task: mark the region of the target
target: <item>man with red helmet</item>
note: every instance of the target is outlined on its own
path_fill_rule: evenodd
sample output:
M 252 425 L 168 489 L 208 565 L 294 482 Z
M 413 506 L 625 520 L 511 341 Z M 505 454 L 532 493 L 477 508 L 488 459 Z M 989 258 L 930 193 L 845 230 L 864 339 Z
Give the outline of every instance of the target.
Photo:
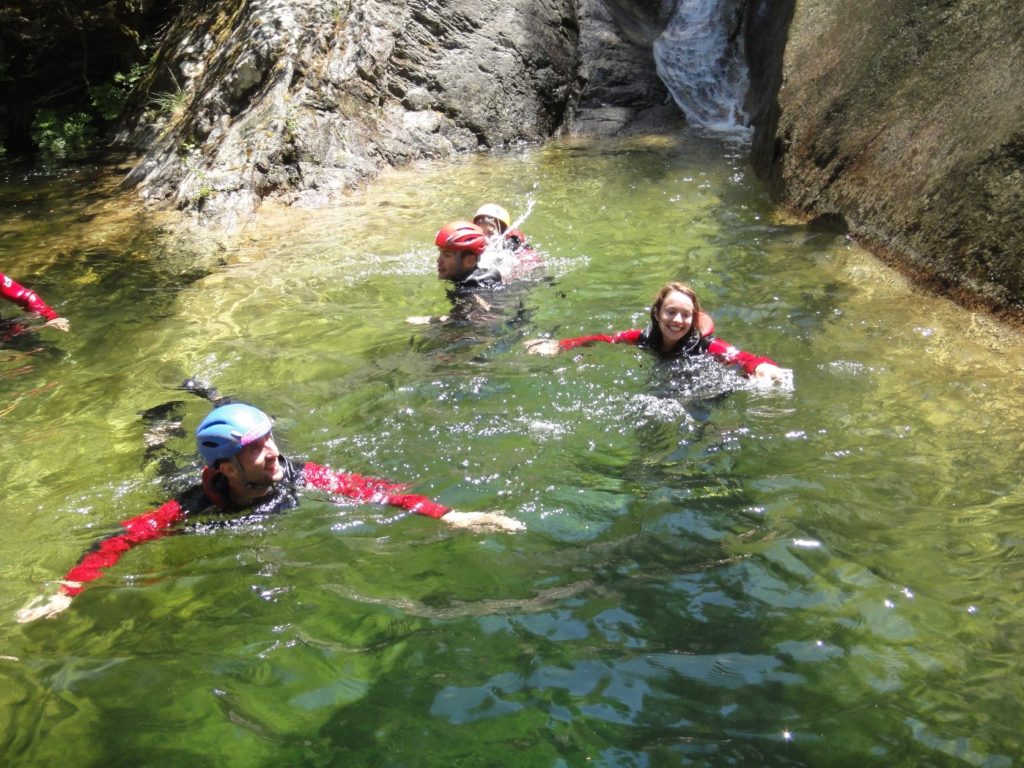
M 480 257 L 487 247 L 487 236 L 479 226 L 467 221 L 450 221 L 442 226 L 434 238 L 438 251 L 436 264 L 438 279 L 453 282 L 453 287 L 448 291 L 449 298 L 455 301 L 470 297 L 474 303 L 489 308 L 489 304 L 480 297 L 479 293 L 501 288 L 503 283 L 501 274 L 496 269 L 484 269 L 479 266 Z M 442 322 L 450 318 L 448 314 L 436 318 L 429 316 L 415 316 L 407 318 L 407 322 L 414 324 L 425 324 L 433 322 Z
M 486 270 L 479 267 L 479 260 L 487 246 L 487 236 L 478 225 L 466 221 L 454 221 L 444 224 L 435 237 L 435 243 L 439 249 L 437 259 L 437 271 L 439 279 L 452 281 L 456 292 L 477 288 L 493 288 L 501 285 L 501 275 L 495 269 Z

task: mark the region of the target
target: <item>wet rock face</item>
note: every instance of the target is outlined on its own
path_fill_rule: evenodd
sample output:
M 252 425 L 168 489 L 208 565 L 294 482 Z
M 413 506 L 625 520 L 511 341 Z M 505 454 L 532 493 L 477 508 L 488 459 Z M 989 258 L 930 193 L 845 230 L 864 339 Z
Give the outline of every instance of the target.
M 254 0 L 234 5 L 194 1 L 165 38 L 148 92 L 173 94 L 173 108 L 154 118 L 152 102 L 141 104 L 122 141 L 146 148 L 145 157 L 127 180 L 145 197 L 203 211 L 210 221 L 226 228 L 245 219 L 263 198 L 273 195 L 289 202 L 317 205 L 374 176 L 382 165 L 545 138 L 559 128 L 576 96 L 579 30 L 574 0 L 460 0 L 405 2 L 401 0 Z
M 878 253 L 921 280 L 971 306 L 985 306 L 1024 321 L 1024 76 L 1024 8 L 1018 0 L 944 0 L 935 3 L 895 0 L 752 0 L 747 14 L 756 125 L 754 163 L 783 203 L 807 215 L 844 218 L 851 232 Z
M 653 54 L 653 43 L 665 27 L 670 6 L 660 0 L 579 0 L 580 38 L 579 72 L 580 94 L 574 110 L 567 116 L 566 129 L 571 134 L 610 135 L 643 130 L 660 130 L 681 126 L 685 121 L 682 114 L 672 101 L 664 84 L 658 76 Z

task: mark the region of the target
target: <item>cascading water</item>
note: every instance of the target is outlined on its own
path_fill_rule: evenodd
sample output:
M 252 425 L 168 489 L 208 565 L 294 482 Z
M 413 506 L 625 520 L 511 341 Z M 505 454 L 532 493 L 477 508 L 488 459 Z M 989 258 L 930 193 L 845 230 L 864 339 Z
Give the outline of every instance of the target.
M 748 89 L 748 77 L 740 43 L 730 35 L 731 3 L 727 0 L 677 0 L 674 14 L 662 34 L 655 40 L 654 50 L 657 72 L 692 125 L 746 137 L 751 131 L 742 105 Z

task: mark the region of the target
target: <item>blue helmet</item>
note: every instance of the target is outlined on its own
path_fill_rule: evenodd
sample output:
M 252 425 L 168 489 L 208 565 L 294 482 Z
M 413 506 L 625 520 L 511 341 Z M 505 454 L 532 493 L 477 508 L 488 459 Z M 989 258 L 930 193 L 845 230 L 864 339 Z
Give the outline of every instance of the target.
M 246 445 L 262 438 L 272 431 L 272 423 L 270 417 L 262 411 L 250 405 L 239 403 L 235 403 L 217 407 L 209 413 L 196 430 L 197 449 L 208 466 L 213 466 L 217 461 L 232 458 Z

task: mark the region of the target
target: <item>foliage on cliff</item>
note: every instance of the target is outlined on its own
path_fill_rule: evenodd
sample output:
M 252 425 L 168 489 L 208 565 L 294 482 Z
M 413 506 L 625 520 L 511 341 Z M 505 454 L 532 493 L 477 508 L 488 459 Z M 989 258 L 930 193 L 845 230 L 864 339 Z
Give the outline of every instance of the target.
M 73 3 L 56 0 L 9 0 L 0 7 L 0 146 L 10 154 L 20 154 L 37 149 L 57 155 L 85 151 L 91 138 L 120 114 L 120 107 L 148 56 L 148 41 L 176 6 L 151 0 L 82 0 Z

